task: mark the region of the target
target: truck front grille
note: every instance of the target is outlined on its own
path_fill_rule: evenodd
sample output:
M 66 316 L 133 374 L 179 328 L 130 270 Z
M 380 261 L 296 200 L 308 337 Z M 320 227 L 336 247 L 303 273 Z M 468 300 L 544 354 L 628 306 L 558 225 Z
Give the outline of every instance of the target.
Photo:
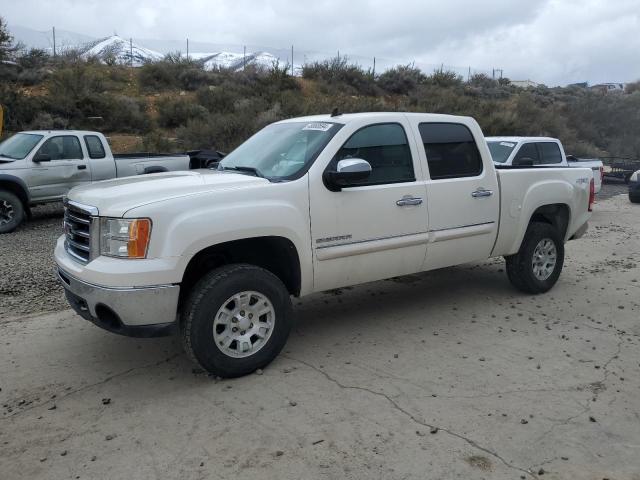
M 64 215 L 65 247 L 66 250 L 72 258 L 81 263 L 87 263 L 91 260 L 92 248 L 91 235 L 93 222 L 96 217 L 92 217 L 90 209 L 86 209 L 79 205 L 66 202 Z

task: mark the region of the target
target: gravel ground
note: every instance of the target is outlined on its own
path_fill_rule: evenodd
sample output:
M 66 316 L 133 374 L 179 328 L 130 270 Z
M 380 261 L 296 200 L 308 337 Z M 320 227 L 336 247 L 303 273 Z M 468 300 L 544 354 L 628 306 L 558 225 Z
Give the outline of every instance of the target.
M 239 379 L 218 381 L 205 375 L 188 361 L 177 338 L 144 339 L 126 338 L 105 332 L 68 311 L 0 320 L 0 478 L 13 480 L 86 479 L 186 480 L 219 479 L 239 480 L 270 479 L 420 480 L 429 479 L 510 480 L 640 480 L 640 322 L 640 242 L 639 205 L 630 204 L 624 196 L 598 202 L 586 237 L 567 243 L 564 271 L 554 289 L 543 295 L 524 295 L 510 287 L 501 258 L 313 295 L 295 301 L 295 327 L 282 354 L 263 371 Z
M 62 232 L 62 223 L 63 208 L 60 202 L 37 207 L 33 209 L 33 218 L 13 233 L 0 235 L 0 263 L 1 267 L 0 284 L 0 318 L 39 312 L 55 311 L 67 308 L 62 289 L 58 284 L 53 272 L 54 263 L 52 258 L 55 242 Z
M 62 232 L 61 222 L 63 210 L 60 203 L 36 207 L 33 211 L 33 218 L 14 233 L 0 236 L 0 265 L 2 265 L 2 274 L 0 278 L 0 319 L 28 314 L 56 311 L 68 308 L 62 289 L 58 284 L 53 272 L 54 263 L 52 259 L 52 254 L 56 240 Z M 626 194 L 627 188 L 624 183 L 604 184 L 598 199 L 603 200 L 619 194 Z

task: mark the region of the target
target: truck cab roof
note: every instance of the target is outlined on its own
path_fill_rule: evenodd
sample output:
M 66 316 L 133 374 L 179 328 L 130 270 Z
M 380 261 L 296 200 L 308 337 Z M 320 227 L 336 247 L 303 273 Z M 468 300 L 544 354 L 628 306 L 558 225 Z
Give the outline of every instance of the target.
M 77 130 L 26 130 L 19 133 L 29 134 L 48 135 L 101 135 L 100 133 L 95 131 Z
M 520 136 L 493 136 L 489 137 L 485 137 L 487 141 L 506 141 L 518 143 L 525 142 L 559 142 L 558 138 L 546 137 Z
M 406 112 L 367 112 L 363 113 L 358 113 L 340 114 L 333 116 L 330 114 L 314 115 L 283 120 L 277 123 L 323 122 L 329 122 L 343 124 L 348 124 L 354 122 L 360 122 L 364 120 L 371 120 L 377 118 L 388 118 L 392 116 L 408 118 L 417 117 L 422 118 L 426 121 L 435 122 L 450 122 L 454 121 L 458 123 L 468 121 L 476 122 L 472 117 L 443 114 Z

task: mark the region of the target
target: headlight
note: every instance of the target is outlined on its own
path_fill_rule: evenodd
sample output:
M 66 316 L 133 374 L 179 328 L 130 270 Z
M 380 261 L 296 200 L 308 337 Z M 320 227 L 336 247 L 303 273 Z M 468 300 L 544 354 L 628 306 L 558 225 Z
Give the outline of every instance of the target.
M 638 182 L 639 180 L 640 175 L 640 171 L 637 171 L 633 173 L 630 178 L 630 181 L 634 182 Z
M 137 259 L 146 258 L 151 230 L 151 219 L 130 219 L 108 218 L 100 218 L 100 254 L 106 256 Z

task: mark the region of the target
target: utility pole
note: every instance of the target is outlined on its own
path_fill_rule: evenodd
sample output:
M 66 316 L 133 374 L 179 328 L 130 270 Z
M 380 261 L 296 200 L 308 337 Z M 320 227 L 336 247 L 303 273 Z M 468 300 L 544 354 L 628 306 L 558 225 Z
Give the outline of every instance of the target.
M 294 47 L 292 44 L 291 49 L 291 75 L 293 78 L 294 74 Z
M 243 48 L 243 70 L 247 69 L 246 68 L 246 44 Z
M 189 40 L 187 37 L 186 42 L 186 58 L 188 62 L 189 60 Z
M 55 25 L 52 30 L 53 30 L 53 56 L 56 57 L 56 38 Z
M 133 67 L 133 50 L 132 43 L 132 39 L 130 36 L 130 65 L 132 69 Z
M 374 55 L 373 60 L 373 76 L 375 79 L 376 63 L 376 58 Z
M 468 70 L 468 81 L 467 79 L 468 83 L 470 80 L 471 72 L 471 68 L 469 65 Z

